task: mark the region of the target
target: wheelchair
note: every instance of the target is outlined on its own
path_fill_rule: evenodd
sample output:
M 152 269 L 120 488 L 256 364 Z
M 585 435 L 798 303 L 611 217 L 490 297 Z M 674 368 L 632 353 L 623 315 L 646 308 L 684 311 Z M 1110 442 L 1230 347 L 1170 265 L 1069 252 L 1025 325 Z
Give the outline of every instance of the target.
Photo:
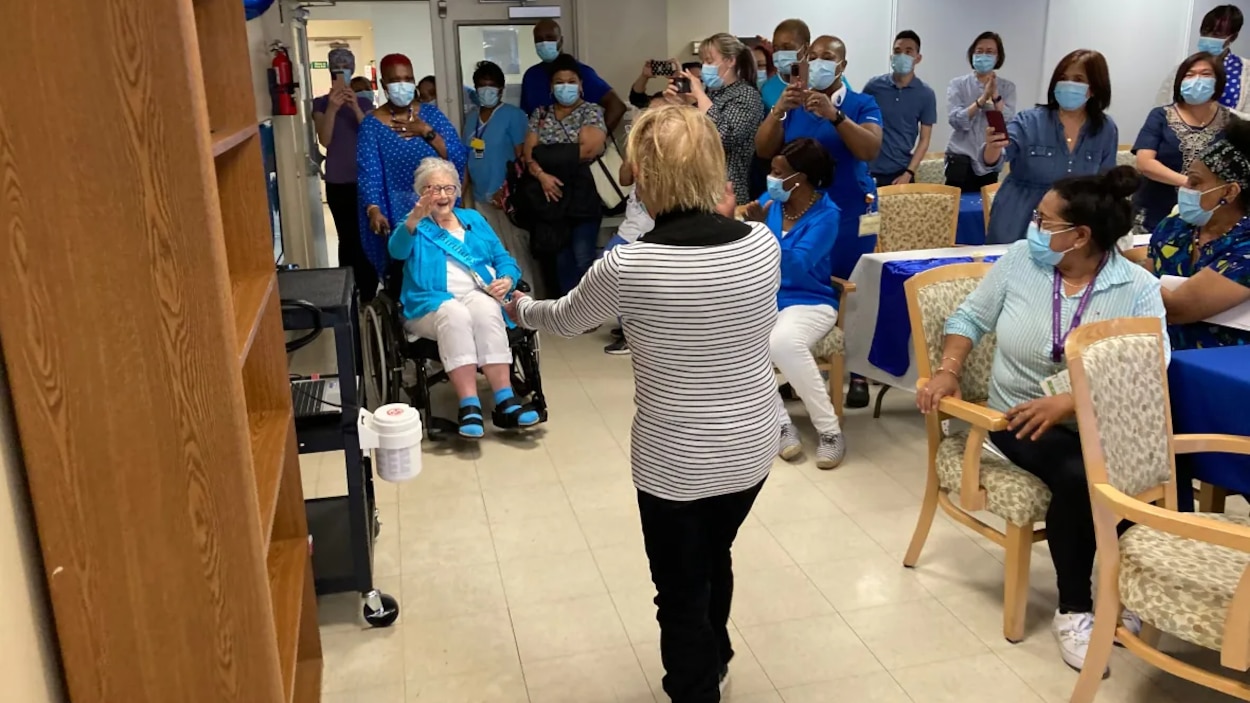
M 365 406 L 371 411 L 387 403 L 406 402 L 420 411 L 426 438 L 438 442 L 458 435 L 459 425 L 456 421 L 434 415 L 431 390 L 449 378 L 442 368 L 437 341 L 409 335 L 403 328 L 397 276 L 369 304 L 362 306 L 360 330 L 363 365 Z M 510 374 L 512 386 L 517 398 L 537 412 L 541 423 L 547 422 L 548 416 L 539 367 L 540 345 L 537 331 L 515 327 L 507 330 L 513 358 Z M 523 280 L 516 289 L 529 293 L 529 287 Z M 405 373 L 409 361 L 415 369 L 413 374 Z

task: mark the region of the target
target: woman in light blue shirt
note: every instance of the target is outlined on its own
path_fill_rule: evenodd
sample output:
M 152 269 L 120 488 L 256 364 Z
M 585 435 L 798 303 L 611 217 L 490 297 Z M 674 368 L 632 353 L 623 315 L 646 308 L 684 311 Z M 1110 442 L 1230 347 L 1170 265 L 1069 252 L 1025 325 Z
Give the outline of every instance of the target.
M 994 444 L 1014 465 L 1039 477 L 1053 493 L 1046 518 L 1048 540 L 1058 579 L 1059 602 L 1053 625 L 1063 660 L 1078 671 L 1083 665 L 1093 623 L 1091 585 L 1095 539 L 1080 438 L 1074 420 L 1074 402 L 1071 392 L 1046 397 L 1040 382 L 1067 369 L 1062 347 L 1070 331 L 1082 322 L 1127 317 L 1166 317 L 1158 280 L 1119 254 L 1115 243 L 1132 224 L 1132 209 L 1128 200 L 1141 180 L 1133 168 L 1121 165 L 1104 175 L 1060 179 L 1043 197 L 1028 229 L 1027 242 L 1014 243 L 946 323 L 941 367 L 917 397 L 922 413 L 933 412 L 943 397 L 958 396 L 963 363 L 973 346 L 986 334 L 997 333 L 997 343 L 992 365 L 988 407 L 1006 414 L 1009 430 L 989 433 Z M 1141 627 L 1135 616 L 1126 613 L 1125 626 Z
M 985 165 L 981 157 L 986 141 L 988 123 L 985 111 L 1001 111 L 1004 121 L 1011 121 L 1016 114 L 1017 106 L 1015 84 L 997 74 L 1005 60 L 1005 50 L 1000 36 L 994 32 L 988 31 L 980 33 L 967 50 L 967 58 L 973 72 L 952 79 L 947 89 L 948 120 L 953 131 L 946 150 L 946 185 L 960 188 L 964 192 L 979 192 L 981 187 L 997 182 L 1000 168 Z
M 995 168 L 1009 161 L 1012 168 L 995 196 L 987 233 L 987 242 L 993 244 L 1011 243 L 1024 237 L 1034 210 L 1054 182 L 1065 177 L 1099 174 L 1114 167 L 1118 145 L 1118 129 L 1106 112 L 1111 102 L 1111 86 L 1106 60 L 1099 52 L 1084 49 L 1071 52 L 1058 63 L 1049 85 L 1047 103 L 1020 113 L 1008 125 L 1007 135 L 989 129 L 983 155 L 983 166 Z

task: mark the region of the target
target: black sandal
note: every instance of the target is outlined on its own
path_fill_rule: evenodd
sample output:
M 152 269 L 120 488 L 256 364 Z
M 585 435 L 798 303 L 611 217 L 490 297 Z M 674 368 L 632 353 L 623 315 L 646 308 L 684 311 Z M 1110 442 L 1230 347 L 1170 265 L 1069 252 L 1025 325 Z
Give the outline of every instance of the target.
M 536 410 L 532 405 L 522 404 L 517 397 L 513 396 L 496 404 L 492 414 L 492 421 L 495 427 L 502 429 L 516 429 L 534 426 L 541 421 Z M 531 422 L 522 423 L 521 418 L 524 414 L 533 412 L 536 418 Z
M 484 436 L 484 425 L 482 411 L 481 407 L 477 405 L 460 406 L 458 419 L 459 425 L 459 435 L 466 438 L 473 439 L 478 439 Z

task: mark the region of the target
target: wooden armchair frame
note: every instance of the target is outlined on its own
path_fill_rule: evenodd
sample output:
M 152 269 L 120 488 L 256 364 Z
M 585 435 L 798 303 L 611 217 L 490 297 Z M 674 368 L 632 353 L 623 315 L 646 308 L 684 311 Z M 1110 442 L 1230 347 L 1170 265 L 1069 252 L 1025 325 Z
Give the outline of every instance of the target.
M 1250 455 L 1250 437 L 1213 434 L 1172 435 L 1166 368 L 1162 368 L 1163 392 L 1171 480 L 1134 499 L 1110 485 L 1089 383 L 1082 356 L 1086 348 L 1099 341 L 1121 335 L 1154 335 L 1159 339 L 1161 367 L 1164 363 L 1162 349 L 1167 339 L 1157 318 L 1123 318 L 1087 324 L 1072 332 L 1066 347 L 1087 475 L 1090 487 L 1098 555 L 1098 595 L 1095 607 L 1095 626 L 1083 670 L 1070 699 L 1073 703 L 1089 703 L 1094 700 L 1116 638 L 1134 655 L 1172 674 L 1239 699 L 1250 701 L 1250 685 L 1183 662 L 1156 649 L 1158 631 L 1144 622 L 1142 634 L 1138 637 L 1119 624 L 1121 605 L 1119 587 L 1120 553 L 1117 525 L 1124 519 L 1170 534 L 1250 553 L 1250 527 L 1207 519 L 1194 514 L 1177 512 L 1175 454 L 1221 452 Z M 1250 567 L 1241 576 L 1226 616 L 1221 665 L 1240 671 L 1250 670 Z M 1163 501 L 1164 507 L 1155 506 L 1152 501 Z
M 988 234 L 989 224 L 993 201 L 1001 185 L 1001 181 L 989 185 L 983 186 L 980 191 L 982 200 L 982 206 L 985 225 Z
M 954 205 L 949 227 L 949 237 L 945 247 L 954 247 L 956 243 L 961 192 L 959 188 L 944 185 L 924 183 L 909 184 L 879 187 L 877 191 L 878 211 L 888 197 L 895 195 L 940 195 L 949 197 L 953 199 Z M 881 252 L 882 233 L 878 233 L 876 252 Z
M 980 480 L 982 447 L 990 432 L 1007 429 L 1007 421 L 1003 413 L 972 402 L 948 397 L 940 402 L 938 412 L 927 415 L 928 455 L 927 481 L 920 515 L 904 561 L 906 567 L 915 567 L 926 541 L 938 506 L 952 518 L 1005 549 L 1003 631 L 1005 639 L 1014 643 L 1023 640 L 1028 594 L 1029 572 L 1032 544 L 1046 539 L 1045 530 L 1018 526 L 1008 521 L 1005 533 L 969 513 L 986 509 L 986 492 Z M 919 373 L 918 389 L 923 388 L 933 375 L 918 298 L 919 291 L 929 285 L 955 279 L 984 277 L 992 264 L 980 262 L 947 265 L 919 273 L 905 283 L 916 365 Z M 963 458 L 960 490 L 954 501 L 942 487 L 937 471 L 937 453 L 943 438 L 941 423 L 948 418 L 955 418 L 969 423 L 971 427 Z
M 843 418 L 844 401 L 845 351 L 839 354 L 816 358 L 817 367 L 827 375 L 827 391 L 839 420 Z M 856 290 L 856 284 L 838 277 L 830 277 L 832 282 L 838 302 L 838 315 L 835 327 L 844 332 L 845 318 L 844 313 L 848 295 Z

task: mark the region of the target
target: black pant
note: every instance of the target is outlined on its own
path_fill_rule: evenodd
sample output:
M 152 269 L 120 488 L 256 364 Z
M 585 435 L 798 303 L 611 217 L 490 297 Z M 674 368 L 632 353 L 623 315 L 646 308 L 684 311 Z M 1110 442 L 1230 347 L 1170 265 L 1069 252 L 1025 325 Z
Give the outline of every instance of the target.
M 880 187 L 891 186 L 897 178 L 905 173 L 907 169 L 903 169 L 893 173 L 877 174 L 872 175 L 877 186 Z M 915 182 L 914 177 L 912 182 Z
M 1091 577 L 1096 548 L 1091 505 L 1079 435 L 1076 430 L 1065 426 L 1056 426 L 1046 431 L 1038 440 L 1018 439 L 1012 431 L 990 432 L 990 439 L 1012 463 L 1040 478 L 1053 493 L 1046 517 L 1047 538 L 1057 575 L 1060 609 L 1069 612 L 1092 612 Z
M 376 296 L 379 280 L 376 270 L 365 254 L 362 244 L 359 223 L 357 184 L 353 183 L 343 184 L 326 182 L 326 198 L 337 232 L 339 265 L 353 268 L 356 286 L 362 303 L 367 303 Z
M 750 510 L 764 482 L 741 492 L 686 502 L 670 501 L 639 491 L 638 498 L 643 534 L 653 581 L 659 593 L 655 599 L 661 632 L 661 657 L 666 672 L 662 686 L 674 703 L 715 703 L 720 701 L 719 676 L 734 655 L 727 628 L 733 591 L 731 547 L 740 526 Z
M 977 175 L 972 169 L 970 160 L 960 168 L 951 168 L 951 158 L 958 158 L 967 159 L 967 157 L 952 156 L 947 154 L 948 163 L 945 182 L 946 185 L 960 188 L 963 193 L 979 193 L 982 187 L 998 183 L 1000 174 L 996 171 L 992 171 L 984 175 Z

